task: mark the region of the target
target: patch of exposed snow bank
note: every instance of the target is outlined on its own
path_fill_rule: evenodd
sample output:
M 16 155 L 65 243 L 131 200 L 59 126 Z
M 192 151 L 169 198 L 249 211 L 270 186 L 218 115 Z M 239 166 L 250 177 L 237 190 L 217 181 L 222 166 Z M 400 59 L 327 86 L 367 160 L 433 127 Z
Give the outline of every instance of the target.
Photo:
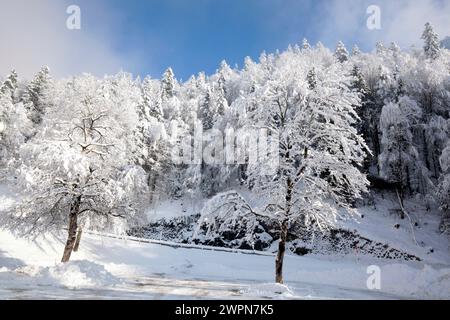
M 27 266 L 16 269 L 17 273 L 25 274 L 35 278 L 36 282 L 46 284 L 58 284 L 73 289 L 87 287 L 109 286 L 113 286 L 121 282 L 120 280 L 107 271 L 102 265 L 87 261 L 70 261 L 72 262 L 58 264 L 51 267 L 31 266 Z

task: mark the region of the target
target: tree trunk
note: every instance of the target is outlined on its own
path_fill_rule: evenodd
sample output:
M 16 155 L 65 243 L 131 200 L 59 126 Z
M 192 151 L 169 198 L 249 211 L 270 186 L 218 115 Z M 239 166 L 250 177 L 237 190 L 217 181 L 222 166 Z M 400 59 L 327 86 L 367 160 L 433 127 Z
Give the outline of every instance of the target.
M 397 188 L 396 191 L 399 202 L 399 203 L 401 210 L 400 218 L 403 220 L 405 217 L 403 208 L 404 206 L 403 199 L 404 201 L 403 195 L 401 190 L 401 188 L 399 192 L 399 188 Z
M 150 190 L 151 190 L 150 195 L 151 199 L 151 203 L 154 204 L 155 204 L 156 199 L 155 198 L 157 186 L 158 175 L 157 172 L 155 172 L 151 174 Z
M 76 239 L 75 244 L 73 250 L 75 252 L 77 252 L 79 248 L 80 243 L 82 234 L 82 228 L 79 228 Z
M 67 242 L 66 243 L 63 256 L 61 262 L 65 263 L 69 261 L 72 252 L 76 241 L 77 229 L 77 222 L 81 201 L 81 196 L 77 196 L 71 206 L 69 220 L 69 225 Z
M 380 167 L 378 159 L 379 154 L 380 156 L 381 150 L 379 134 L 379 129 L 377 124 L 375 124 L 375 126 L 373 129 L 372 136 L 373 134 L 372 140 L 373 138 L 374 152 L 373 157 L 376 163 L 377 169 L 377 174 L 380 175 Z
M 289 217 L 291 209 L 292 201 L 292 194 L 294 185 L 292 179 L 288 176 L 286 183 L 285 209 L 285 217 L 281 223 L 280 234 L 279 246 L 277 255 L 275 263 L 275 268 L 276 274 L 275 278 L 276 282 L 282 284 L 283 282 L 283 273 L 282 275 L 284 258 L 288 229 L 288 225 Z M 286 161 L 290 161 L 290 148 L 288 145 L 287 150 L 285 155 Z M 305 151 L 305 155 L 307 156 L 307 151 Z
M 278 251 L 275 264 L 276 270 L 276 282 L 282 284 L 283 282 L 283 275 L 282 273 L 283 269 L 283 265 L 285 250 L 287 235 L 288 230 L 287 221 L 284 221 L 282 224 L 280 234 L 280 238 Z
M 429 156 L 429 151 L 427 137 L 426 131 L 424 128 L 422 132 L 423 146 L 423 157 L 425 161 L 426 168 L 429 170 L 431 170 L 431 166 Z

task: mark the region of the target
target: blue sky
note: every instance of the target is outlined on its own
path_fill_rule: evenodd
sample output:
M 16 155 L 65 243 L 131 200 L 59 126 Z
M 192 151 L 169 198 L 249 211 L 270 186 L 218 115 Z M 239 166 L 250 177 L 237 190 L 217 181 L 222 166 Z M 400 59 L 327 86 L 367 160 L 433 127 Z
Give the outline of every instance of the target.
M 158 78 L 169 65 L 173 68 L 177 77 L 185 80 L 191 75 L 203 71 L 209 74 L 215 71 L 222 60 L 226 60 L 229 64 L 241 66 L 246 55 L 256 59 L 262 51 L 273 52 L 278 49 L 283 50 L 290 44 L 295 44 L 306 38 L 313 44 L 320 41 L 332 49 L 338 40 L 343 40 L 349 50 L 355 42 L 364 50 L 372 50 L 376 41 L 395 41 L 406 48 L 413 44 L 420 45 L 420 34 L 426 21 L 431 21 L 440 33 L 450 33 L 450 0 L 229 0 L 32 0 L 1 0 L 0 20 L 6 28 L 0 28 L 0 38 L 9 38 L 0 42 L 0 73 L 4 75 L 12 66 L 25 76 L 32 74 L 43 64 L 49 65 L 55 76 L 67 76 L 83 72 L 89 72 L 99 75 L 116 72 L 122 69 L 140 76 L 149 75 Z M 82 30 L 72 31 L 65 29 L 66 7 L 76 3 L 81 9 Z M 366 26 L 366 8 L 372 4 L 380 5 L 382 30 L 368 30 Z
M 161 74 L 168 65 L 172 66 L 178 76 L 185 79 L 194 73 L 203 70 L 209 73 L 214 72 L 221 60 L 226 60 L 230 65 L 241 64 L 246 55 L 256 58 L 264 50 L 269 52 L 286 48 L 288 44 L 298 42 L 304 37 L 316 39 L 315 31 L 308 28 L 314 15 L 321 9 L 305 0 L 305 7 L 291 6 L 297 13 L 288 16 L 285 8 L 280 7 L 281 1 L 261 0 L 247 0 L 209 1 L 205 0 L 185 1 L 134 1 L 112 0 L 112 5 L 123 13 L 124 20 L 119 32 L 117 41 L 120 45 L 120 50 L 137 52 L 143 63 L 134 72 L 147 73 L 156 75 Z M 142 59 L 148 56 L 148 60 Z

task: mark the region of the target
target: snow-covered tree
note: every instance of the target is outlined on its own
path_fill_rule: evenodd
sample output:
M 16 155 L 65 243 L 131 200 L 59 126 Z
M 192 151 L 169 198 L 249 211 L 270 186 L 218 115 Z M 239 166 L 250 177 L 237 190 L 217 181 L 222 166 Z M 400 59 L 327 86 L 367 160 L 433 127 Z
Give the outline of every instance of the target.
M 343 42 L 341 41 L 339 41 L 336 48 L 335 52 L 335 56 L 338 61 L 342 63 L 348 60 L 349 58 L 349 54 Z
M 434 115 L 427 124 L 424 125 L 424 131 L 425 139 L 423 148 L 424 148 L 423 156 L 427 167 L 430 171 L 431 175 L 434 179 L 438 179 L 440 174 L 442 170 L 439 159 L 442 153 L 446 146 L 447 141 L 450 137 L 450 124 L 447 120 L 440 116 Z
M 31 125 L 26 115 L 26 111 L 23 106 L 23 104 L 16 101 L 16 92 L 18 87 L 17 74 L 13 70 L 0 87 L 0 168 L 7 165 L 17 154 L 17 149 L 25 140 L 30 135 L 31 129 Z
M 264 217 L 264 215 L 260 214 L 252 208 L 244 198 L 237 191 L 225 191 L 227 192 L 220 193 L 211 198 L 202 209 L 201 212 L 200 224 L 198 226 L 194 236 L 196 239 L 203 238 L 202 240 L 217 239 L 218 234 L 222 234 L 234 229 L 243 230 L 255 230 L 259 224 L 256 217 L 260 216 Z M 249 243 L 255 243 L 254 233 L 246 233 L 243 240 Z
M 267 175 L 267 163 L 249 163 L 247 172 L 249 183 L 253 191 L 267 201 L 263 210 L 254 211 L 278 220 L 280 227 L 280 238 L 276 264 L 276 282 L 283 282 L 282 270 L 288 229 L 290 224 L 300 220 L 306 227 L 324 230 L 335 222 L 341 214 L 340 207 L 346 212 L 352 212 L 349 195 L 359 198 L 366 189 L 368 182 L 357 166 L 361 164 L 365 155 L 365 145 L 363 140 L 358 134 L 354 126 L 359 119 L 353 107 L 359 105 L 359 98 L 350 88 L 350 77 L 344 75 L 340 64 L 334 64 L 325 68 L 321 66 L 317 79 L 317 87 L 311 88 L 306 78 L 311 67 L 306 63 L 299 61 L 292 62 L 273 72 L 270 79 L 253 93 L 260 107 L 248 112 L 247 121 L 249 127 L 267 128 L 273 136 L 280 137 L 277 158 L 280 164 L 274 174 Z M 214 211 L 224 204 L 216 203 L 208 211 Z M 207 223 L 208 212 L 204 212 L 202 223 Z M 303 80 L 299 79 L 299 74 L 303 74 Z
M 425 25 L 425 29 L 422 35 L 422 39 L 424 40 L 424 50 L 425 54 L 428 58 L 433 60 L 439 57 L 440 51 L 440 47 L 439 36 L 435 33 L 433 27 L 428 21 Z
M 12 70 L 10 74 L 6 77 L 6 79 L 2 84 L 0 87 L 0 93 L 4 95 L 10 95 L 13 103 L 15 102 L 16 92 L 18 88 L 18 76 L 15 70 Z
M 302 42 L 302 49 L 305 50 L 311 49 L 311 47 L 307 39 L 305 37 Z
M 148 175 L 148 183 L 151 194 L 150 202 L 154 202 L 158 193 L 163 193 L 164 188 L 161 186 L 165 183 L 161 178 L 169 166 L 169 144 L 166 129 L 167 125 L 163 115 L 161 95 L 159 81 L 146 78 L 141 85 L 141 92 L 142 98 L 138 106 L 139 121 L 135 133 L 135 148 L 137 164 L 143 167 Z
M 413 143 L 412 129 L 412 125 L 416 119 L 420 116 L 420 110 L 414 102 L 406 97 L 402 97 L 398 103 L 389 103 L 383 107 L 380 119 L 380 126 L 382 134 L 382 151 L 379 157 L 380 171 L 382 177 L 387 180 L 398 185 L 398 189 L 401 199 L 403 199 L 406 191 L 411 193 L 412 179 L 417 178 L 417 175 L 422 175 L 422 171 L 418 159 L 418 152 Z
M 39 125 L 42 121 L 42 119 L 49 105 L 49 90 L 52 84 L 52 80 L 50 76 L 50 71 L 48 67 L 44 66 L 36 75 L 33 80 L 29 83 L 24 94 L 23 101 L 24 105 L 28 111 L 28 116 L 35 125 Z
M 216 85 L 216 89 L 219 90 L 223 91 L 223 94 L 227 102 L 228 103 L 232 101 L 233 99 L 234 92 L 235 88 L 232 87 L 233 83 L 232 83 L 234 75 L 234 71 L 231 68 L 226 61 L 222 61 L 218 70 L 217 71 L 217 76 L 215 82 L 217 83 Z
M 440 230 L 450 234 L 450 143 L 443 151 L 440 160 L 440 162 L 443 172 L 442 176 L 441 176 L 436 195 L 439 204 L 442 211 L 442 221 L 440 226 Z
M 160 90 L 159 86 L 157 81 L 150 78 L 146 77 L 143 82 L 141 86 L 142 102 L 140 106 L 140 112 L 142 116 L 148 119 L 150 117 L 156 118 L 157 120 L 161 120 L 163 116 L 162 105 Z
M 352 49 L 352 56 L 356 56 L 361 54 L 361 52 L 358 46 L 356 45 L 354 45 Z
M 217 112 L 214 94 L 212 89 L 208 88 L 202 100 L 200 101 L 198 118 L 202 121 L 203 128 L 204 130 L 208 130 L 212 129 L 214 122 L 214 118 Z
M 172 98 L 174 95 L 174 93 L 176 82 L 174 74 L 171 68 L 168 68 L 164 73 L 162 78 L 161 81 L 161 92 L 163 100 Z
M 308 72 L 307 77 L 308 87 L 310 90 L 314 90 L 317 86 L 317 76 L 314 68 L 313 68 Z
M 178 121 L 180 117 L 180 102 L 176 96 L 166 101 L 161 100 L 161 89 L 159 80 L 153 80 L 146 78 L 140 85 L 141 97 L 137 106 L 138 122 L 136 134 L 137 143 L 142 147 L 135 148 L 138 152 L 142 152 L 143 162 L 141 162 L 145 170 L 156 174 L 160 170 L 165 167 L 164 163 L 169 161 L 168 149 L 170 149 L 170 137 L 167 135 L 171 125 L 171 122 Z M 158 179 L 149 177 L 149 181 Z M 172 110 L 173 114 L 167 113 Z M 165 109 L 166 113 L 162 111 Z
M 383 42 L 381 41 L 380 41 L 376 43 L 376 51 L 377 55 L 383 55 L 386 51 L 386 49 Z
M 20 163 L 15 173 L 17 177 L 17 187 L 23 194 L 23 200 L 9 218 L 7 222 L 10 226 L 24 234 L 31 236 L 56 229 L 68 227 L 68 236 L 62 259 L 63 263 L 69 261 L 75 242 L 77 230 L 80 224 L 90 228 L 117 228 L 123 223 L 139 217 L 142 201 L 147 190 L 146 175 L 141 168 L 130 164 L 127 141 L 136 123 L 136 109 L 131 105 L 115 103 L 111 95 L 117 95 L 119 87 L 113 86 L 102 87 L 97 80 L 89 76 L 73 79 L 66 87 L 66 93 L 58 99 L 58 108 L 48 111 L 43 119 L 42 128 L 32 139 L 20 149 Z M 120 99 L 124 104 L 126 100 Z M 113 221 L 115 226 L 110 226 Z

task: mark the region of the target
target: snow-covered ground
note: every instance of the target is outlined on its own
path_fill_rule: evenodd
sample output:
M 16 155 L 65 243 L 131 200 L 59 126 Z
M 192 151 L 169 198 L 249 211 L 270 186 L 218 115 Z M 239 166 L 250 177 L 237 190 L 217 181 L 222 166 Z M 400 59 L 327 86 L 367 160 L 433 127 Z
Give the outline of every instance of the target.
M 80 251 L 74 254 L 72 262 L 64 266 L 58 263 L 63 248 L 64 236 L 52 236 L 32 242 L 16 238 L 3 230 L 0 234 L 0 299 L 30 299 L 34 298 L 57 299 L 77 298 L 86 299 L 171 299 L 226 298 L 237 299 L 260 298 L 311 299 L 320 298 L 363 299 L 436 298 L 450 298 L 450 265 L 415 262 L 401 263 L 366 258 L 319 256 L 298 257 L 289 255 L 286 260 L 285 273 L 286 286 L 273 285 L 274 258 L 270 256 L 181 248 L 116 239 L 94 235 L 85 235 Z M 371 264 L 381 267 L 381 290 L 369 290 L 366 283 L 369 276 L 367 269 Z
M 375 196 L 375 206 L 366 206 L 358 209 L 359 213 L 362 217 L 352 220 L 348 220 L 340 223 L 341 227 L 348 230 L 356 230 L 360 235 L 377 242 L 385 243 L 396 249 L 412 254 L 424 261 L 439 264 L 446 264 L 450 265 L 450 243 L 448 235 L 442 234 L 439 230 L 439 225 L 441 218 L 437 210 L 427 211 L 423 200 L 417 199 L 418 200 L 410 199 L 403 204 L 411 219 L 411 221 L 406 217 L 400 220 L 398 212 L 392 211 L 399 208 L 398 200 L 395 195 L 386 193 L 382 196 L 379 194 Z M 418 226 L 411 227 L 415 222 Z
M 327 256 L 311 255 L 303 257 L 288 255 L 285 260 L 285 286 L 274 284 L 274 258 L 270 253 L 256 254 L 243 254 L 248 252 L 230 252 L 215 250 L 205 250 L 197 246 L 176 248 L 167 243 L 144 243 L 133 241 L 129 238 L 118 239 L 96 234 L 84 233 L 79 252 L 73 254 L 71 262 L 65 265 L 59 263 L 64 246 L 65 234 L 51 235 L 31 241 L 17 238 L 7 231 L 0 230 L 0 299 L 179 299 L 208 299 L 225 298 L 234 299 L 265 298 L 284 299 L 390 299 L 429 298 L 450 299 L 450 265 L 447 239 L 431 231 L 436 228 L 432 216 L 427 219 L 427 224 L 416 232 L 417 242 L 425 242 L 426 246 L 414 245 L 406 222 L 402 220 L 400 229 L 393 229 L 392 224 L 399 220 L 385 212 L 390 207 L 389 200 L 379 200 L 377 210 L 364 209 L 365 217 L 352 225 L 362 234 L 376 240 L 377 237 L 419 256 L 423 262 L 408 262 L 370 258 L 359 254 L 343 256 L 331 255 Z M 380 289 L 368 289 L 368 266 L 380 267 Z M 0 211 L 13 203 L 13 197 L 4 186 L 0 192 Z M 433 247 L 434 253 L 428 254 L 429 247 Z

